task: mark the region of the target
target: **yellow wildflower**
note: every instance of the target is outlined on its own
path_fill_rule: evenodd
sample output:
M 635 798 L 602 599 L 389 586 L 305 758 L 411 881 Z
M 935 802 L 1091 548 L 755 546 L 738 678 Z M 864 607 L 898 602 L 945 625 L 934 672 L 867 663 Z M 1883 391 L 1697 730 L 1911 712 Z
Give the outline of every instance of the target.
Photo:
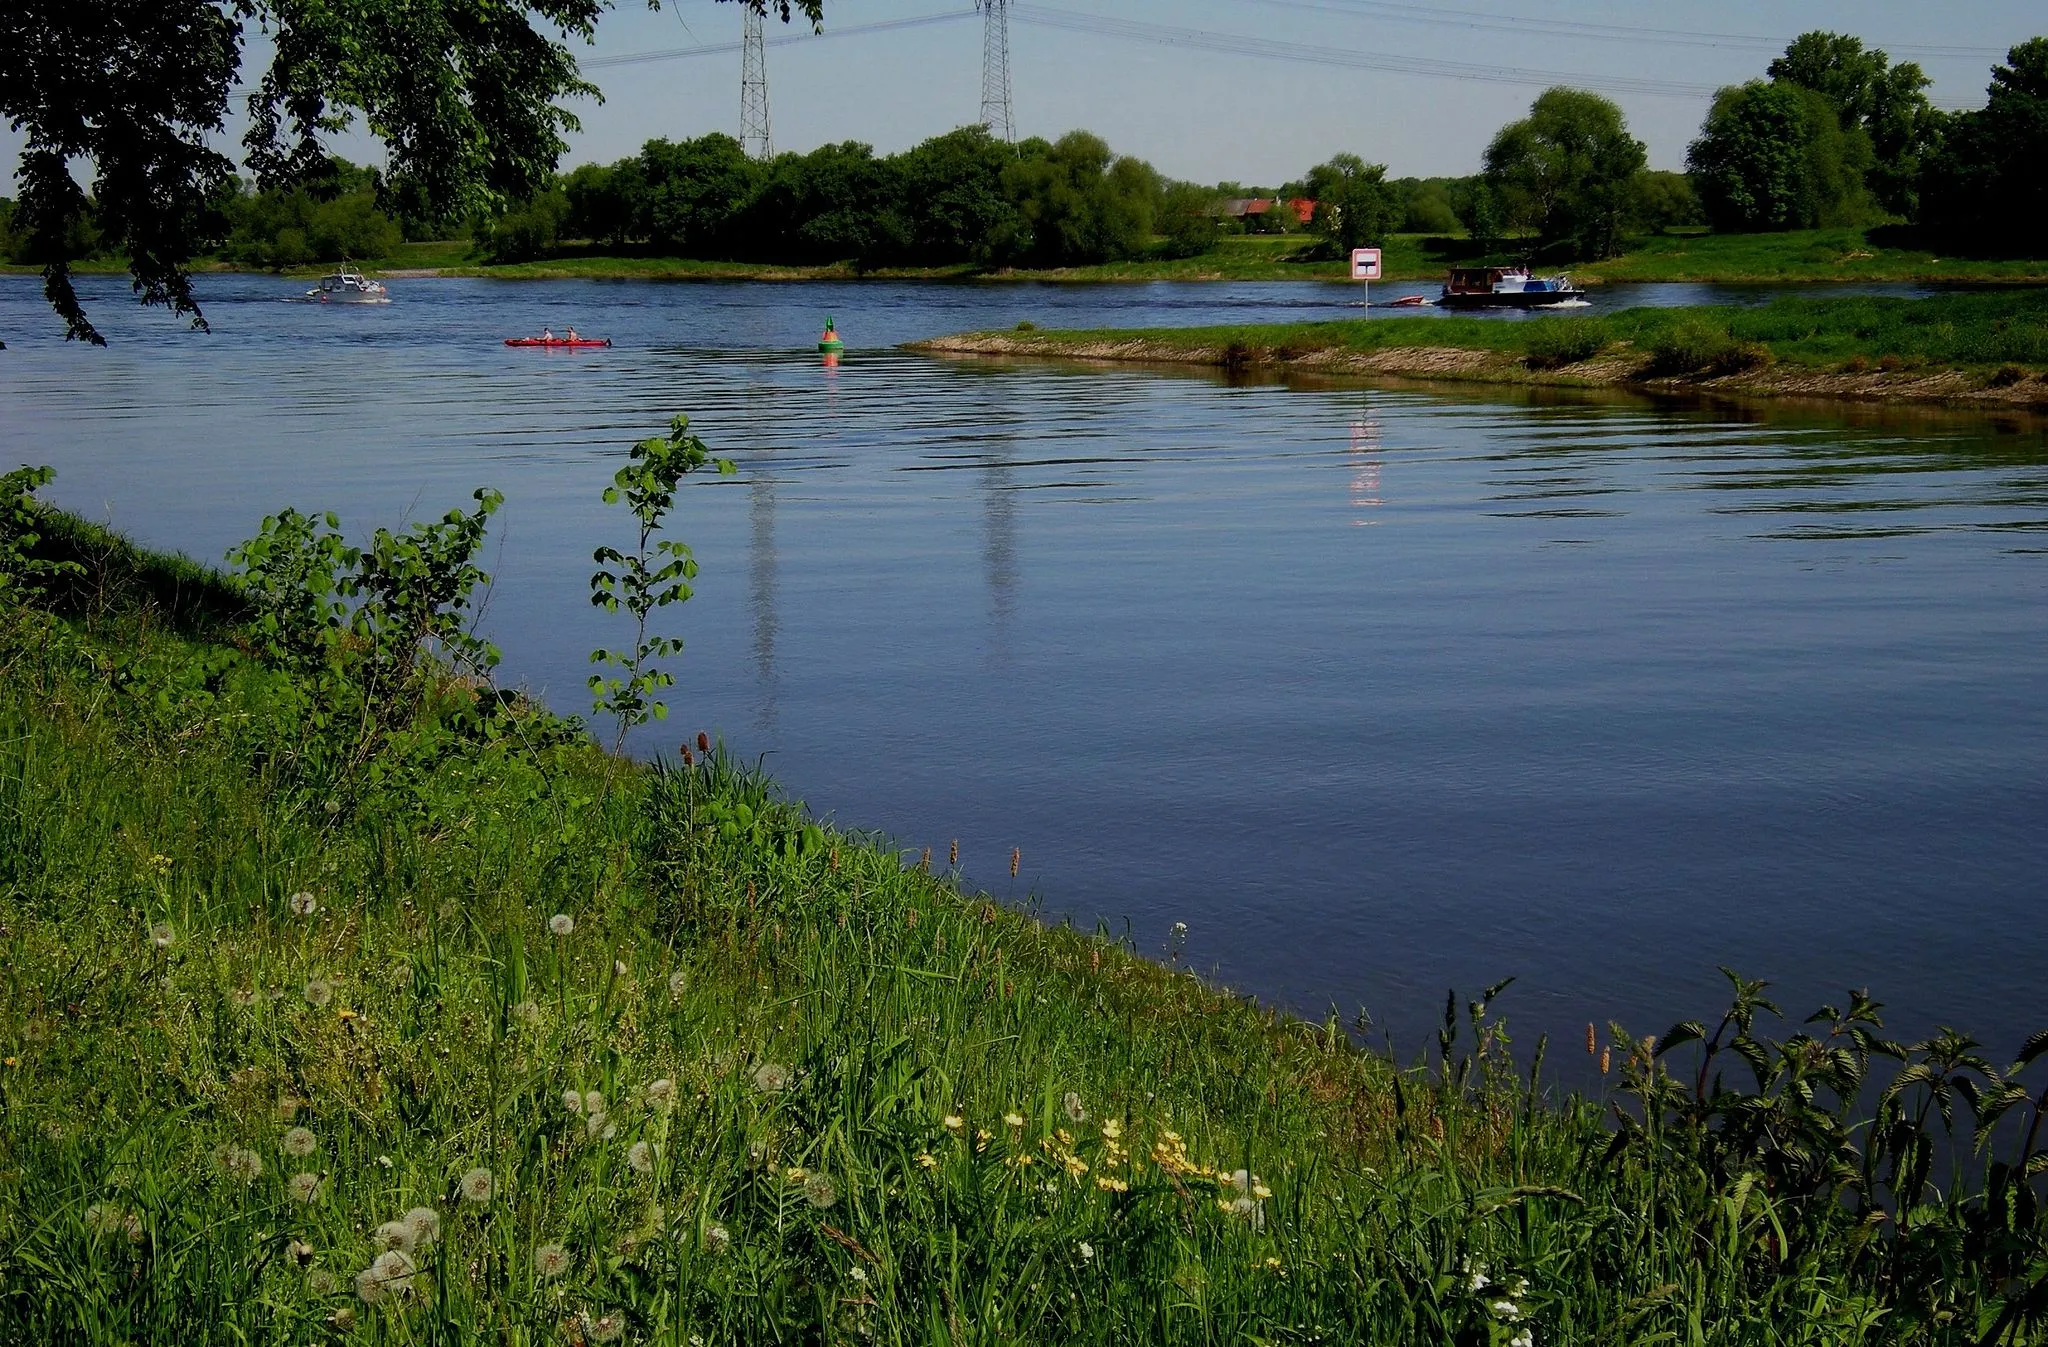
M 1101 1133 L 1104 1138 L 1113 1141 L 1121 1136 L 1121 1126 L 1117 1119 L 1109 1118 L 1103 1121 L 1101 1127 Z
M 1118 1178 L 1106 1176 L 1098 1176 L 1095 1180 L 1096 1187 L 1103 1191 L 1122 1193 L 1128 1191 L 1128 1183 L 1124 1180 Z
M 786 1181 L 793 1184 L 802 1184 L 808 1176 L 807 1170 L 801 1167 L 793 1167 L 786 1168 L 785 1175 Z
M 1065 1167 L 1070 1176 L 1078 1179 L 1089 1170 L 1088 1164 L 1077 1156 L 1070 1154 L 1065 1157 L 1064 1162 Z
M 1005 1113 L 1004 1120 L 1005 1124 L 1014 1129 L 1022 1129 L 1025 1120 L 1018 1114 L 1014 1112 Z
M 964 1118 L 959 1115 L 947 1115 L 942 1122 L 946 1130 L 957 1132 L 964 1126 Z

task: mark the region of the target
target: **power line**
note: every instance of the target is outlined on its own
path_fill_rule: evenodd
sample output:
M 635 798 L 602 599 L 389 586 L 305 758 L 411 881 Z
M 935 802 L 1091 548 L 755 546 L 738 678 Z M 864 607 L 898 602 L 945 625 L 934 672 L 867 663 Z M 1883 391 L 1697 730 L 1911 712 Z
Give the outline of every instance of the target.
M 1411 57 L 1259 38 L 1085 14 L 1035 4 L 1016 7 L 1018 21 L 1045 27 L 1170 46 L 1289 62 L 1450 78 L 1471 82 L 1546 87 L 1562 84 L 1647 96 L 1681 98 L 1694 101 L 1712 96 L 1717 87 L 1622 76 L 1597 76 Z
M 1240 2 L 1429 26 L 1496 30 L 1532 35 L 1639 44 L 1741 48 L 1777 52 L 1787 46 L 1787 38 L 1761 35 L 1720 33 L 1536 18 L 1397 3 L 1392 0 L 1244 0 Z M 1994 47 L 1923 45 L 1894 45 L 1891 49 L 1913 56 L 1948 57 L 2003 57 L 2006 49 Z
M 957 10 L 951 12 L 828 29 L 820 33 L 765 37 L 764 46 L 775 47 L 958 22 L 976 17 L 973 10 Z M 593 58 L 580 62 L 582 69 L 612 68 L 647 63 L 733 54 L 743 51 L 744 42 L 733 42 Z

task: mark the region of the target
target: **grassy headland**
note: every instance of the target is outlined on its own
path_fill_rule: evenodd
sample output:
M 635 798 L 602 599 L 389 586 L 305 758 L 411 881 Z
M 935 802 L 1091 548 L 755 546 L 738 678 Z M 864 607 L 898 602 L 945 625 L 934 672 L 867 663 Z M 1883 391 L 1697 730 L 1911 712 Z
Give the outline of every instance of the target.
M 917 344 L 912 348 L 943 354 L 1024 356 L 1205 365 L 1240 370 L 1262 367 L 1499 383 L 1699 389 L 1727 394 L 1933 401 L 2000 406 L 2048 406 L 2048 292 L 1956 293 L 1915 300 L 1869 297 L 1785 298 L 1757 307 L 1634 308 L 1607 315 L 1561 314 L 1516 321 L 1470 317 L 1397 317 L 1310 323 L 1155 329 L 970 333 Z
M 868 838 L 823 827 L 717 748 L 646 766 L 610 759 L 573 725 L 401 644 L 448 601 L 446 588 L 419 600 L 393 558 L 462 564 L 449 532 L 360 561 L 376 611 L 322 641 L 333 558 L 271 530 L 259 584 L 145 552 L 35 504 L 17 475 L 0 504 L 0 979 L 0 1341 L 31 1343 L 1302 1343 L 1955 1343 L 2038 1341 L 2048 1310 L 2040 1067 L 1983 1063 L 1954 1038 L 1896 1049 L 1859 997 L 1780 1044 L 1752 987 L 1728 1018 L 1646 1040 L 1589 1026 L 1577 1074 L 1610 1073 L 1601 1098 L 1564 1096 L 1513 1063 L 1483 1000 L 1450 1010 L 1434 1061 L 1408 1069 L 1355 1048 L 1339 1028 L 1280 1017 L 1104 939 L 1037 923 Z M 1978 1161 L 1951 1171 L 1949 1109 L 1987 1128 Z M 1895 1055 L 1913 1065 L 1870 1115 L 1868 1089 Z

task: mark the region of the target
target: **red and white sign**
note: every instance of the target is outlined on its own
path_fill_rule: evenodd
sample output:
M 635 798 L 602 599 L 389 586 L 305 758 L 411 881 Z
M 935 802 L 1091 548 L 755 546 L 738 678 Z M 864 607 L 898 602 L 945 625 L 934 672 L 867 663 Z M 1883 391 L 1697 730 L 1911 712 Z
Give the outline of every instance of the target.
M 1382 255 L 1380 248 L 1357 248 L 1351 252 L 1351 279 L 1362 281 L 1376 280 L 1381 278 Z

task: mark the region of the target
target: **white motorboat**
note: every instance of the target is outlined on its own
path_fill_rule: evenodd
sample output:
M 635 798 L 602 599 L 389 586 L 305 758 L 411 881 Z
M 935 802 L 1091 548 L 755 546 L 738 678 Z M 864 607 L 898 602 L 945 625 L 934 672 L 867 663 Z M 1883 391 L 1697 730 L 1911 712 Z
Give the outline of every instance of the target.
M 1574 285 L 1568 276 L 1536 277 L 1525 267 L 1454 267 L 1437 303 L 1440 307 L 1453 308 L 1507 307 L 1528 309 L 1584 305 L 1585 289 Z
M 390 302 L 389 290 L 382 282 L 365 277 L 361 272 L 344 262 L 337 271 L 322 278 L 318 286 L 306 292 L 305 299 L 312 302 L 381 304 Z

